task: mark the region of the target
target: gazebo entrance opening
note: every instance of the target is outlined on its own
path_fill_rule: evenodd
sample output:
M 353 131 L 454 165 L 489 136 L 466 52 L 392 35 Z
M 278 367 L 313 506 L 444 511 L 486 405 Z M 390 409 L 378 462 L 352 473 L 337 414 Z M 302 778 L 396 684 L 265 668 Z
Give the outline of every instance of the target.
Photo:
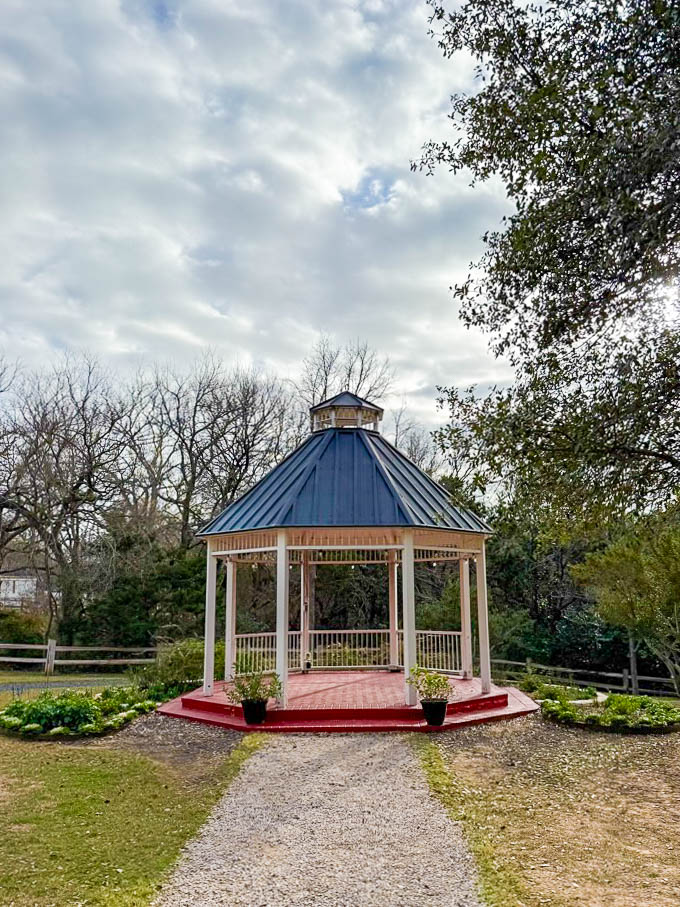
M 484 538 L 481 533 L 415 528 L 374 529 L 353 527 L 341 529 L 294 529 L 240 533 L 207 537 L 206 644 L 203 694 L 211 696 L 214 689 L 215 600 L 217 561 L 223 560 L 226 572 L 225 681 L 233 679 L 234 666 L 247 656 L 247 663 L 255 670 L 275 670 L 282 683 L 280 706 L 287 707 L 289 674 L 310 671 L 383 669 L 404 672 L 403 694 L 406 705 L 416 704 L 415 690 L 405 681 L 416 664 L 451 674 L 460 679 L 472 679 L 473 673 L 470 586 L 470 562 L 477 573 L 477 621 L 481 690 L 486 694 L 491 687 L 488 639 Z M 314 618 L 314 577 L 317 566 L 325 564 L 383 564 L 389 593 L 389 627 L 377 629 L 317 629 Z M 458 562 L 460 583 L 460 631 L 418 630 L 416 626 L 414 572 L 417 562 Z M 266 633 L 236 634 L 236 579 L 238 568 L 254 564 L 270 564 L 276 568 L 276 631 Z M 290 630 L 290 575 L 296 569 L 300 571 L 299 629 Z

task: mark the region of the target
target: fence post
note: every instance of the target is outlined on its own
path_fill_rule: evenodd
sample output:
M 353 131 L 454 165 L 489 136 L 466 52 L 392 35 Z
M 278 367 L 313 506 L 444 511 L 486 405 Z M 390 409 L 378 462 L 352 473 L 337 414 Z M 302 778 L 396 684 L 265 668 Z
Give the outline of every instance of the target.
M 46 675 L 50 675 L 54 673 L 56 650 L 56 639 L 48 639 L 45 660 L 44 670 Z
M 639 695 L 639 685 L 637 665 L 637 644 L 629 631 L 629 660 L 632 691 L 633 695 Z
M 629 673 L 628 669 L 622 669 L 622 688 L 624 692 L 628 692 L 629 680 Z
M 532 671 L 532 662 L 531 660 L 528 656 L 526 659 L 526 673 L 531 675 Z

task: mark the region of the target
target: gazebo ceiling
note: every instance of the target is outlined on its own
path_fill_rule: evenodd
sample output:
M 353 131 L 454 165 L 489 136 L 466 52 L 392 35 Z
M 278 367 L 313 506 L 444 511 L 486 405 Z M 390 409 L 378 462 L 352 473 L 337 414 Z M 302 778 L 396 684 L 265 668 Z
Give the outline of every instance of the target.
M 314 433 L 256 485 L 203 528 L 199 535 L 208 536 L 265 529 L 315 527 L 413 527 L 489 534 L 491 528 L 473 512 L 452 505 L 448 493 L 378 433 L 357 427 L 345 428 L 331 427 Z

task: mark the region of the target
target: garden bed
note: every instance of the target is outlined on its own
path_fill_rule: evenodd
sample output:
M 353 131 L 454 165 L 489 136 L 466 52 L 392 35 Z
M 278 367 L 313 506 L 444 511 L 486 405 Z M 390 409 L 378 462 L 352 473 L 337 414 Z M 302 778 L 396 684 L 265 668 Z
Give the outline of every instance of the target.
M 611 694 L 605 702 L 585 709 L 573 702 L 553 700 L 544 701 L 541 708 L 542 715 L 549 720 L 561 724 L 608 732 L 632 734 L 668 733 L 680 730 L 680 708 L 666 701 L 649 697 Z
M 142 714 L 155 710 L 162 699 L 150 697 L 148 693 L 135 687 L 112 687 L 98 692 L 67 689 L 56 692 L 46 691 L 33 698 L 15 698 L 0 711 L 0 729 L 9 734 L 37 739 L 58 739 L 97 736 L 118 730 Z
M 593 686 L 581 687 L 556 683 L 553 679 L 539 675 L 527 674 L 517 684 L 519 689 L 526 692 L 538 701 L 554 700 L 560 702 L 570 702 L 579 703 L 594 702 L 598 697 L 597 691 Z

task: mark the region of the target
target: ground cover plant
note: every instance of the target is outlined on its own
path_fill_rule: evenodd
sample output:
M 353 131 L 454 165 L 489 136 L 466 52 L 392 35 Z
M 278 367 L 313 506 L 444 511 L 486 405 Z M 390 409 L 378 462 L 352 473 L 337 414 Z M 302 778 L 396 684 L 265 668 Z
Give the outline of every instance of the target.
M 432 790 L 446 806 L 452 818 L 461 822 L 477 865 L 484 901 L 490 907 L 607 907 L 670 907 L 680 902 L 680 864 L 676 840 L 680 817 L 680 735 L 638 737 L 581 733 L 576 730 L 530 717 L 508 722 L 492 723 L 439 736 L 435 742 L 413 734 L 412 744 L 417 747 Z
M 193 837 L 248 755 L 263 742 L 263 734 L 239 735 L 149 714 L 114 736 L 62 745 L 47 745 L 26 739 L 0 736 L 0 782 L 4 834 L 0 836 L 0 903 L 23 907 L 75 904 L 139 907 L 150 903 L 185 842 Z
M 44 691 L 33 697 L 13 699 L 0 710 L 0 728 L 7 732 L 25 736 L 54 738 L 61 737 L 101 735 L 119 729 L 140 715 L 154 710 L 159 703 L 159 699 L 149 698 L 146 692 L 134 687 L 112 687 L 98 692 L 79 690 Z
M 542 715 L 550 720 L 561 724 L 621 733 L 662 733 L 680 730 L 680 708 L 671 702 L 661 699 L 644 696 L 632 696 L 621 694 L 611 694 L 604 703 L 596 707 L 585 709 L 564 700 L 544 700 L 541 709 Z
M 579 700 L 596 699 L 596 690 L 593 686 L 581 687 L 556 683 L 550 678 L 528 673 L 518 684 L 520 689 L 532 695 L 533 698 L 540 700 L 575 701 Z

